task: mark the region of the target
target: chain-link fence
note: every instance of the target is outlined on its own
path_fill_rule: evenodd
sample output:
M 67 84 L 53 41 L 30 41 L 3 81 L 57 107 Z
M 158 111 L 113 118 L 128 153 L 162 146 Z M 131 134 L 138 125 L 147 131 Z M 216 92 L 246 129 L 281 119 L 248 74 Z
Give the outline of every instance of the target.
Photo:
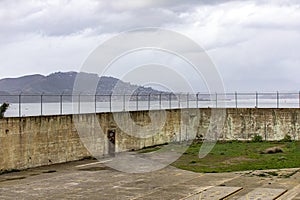
M 37 116 L 42 115 L 55 115 L 70 114 L 104 112 L 135 111 L 140 110 L 153 110 L 166 109 L 189 108 L 243 108 L 300 108 L 300 93 L 281 93 L 277 92 L 269 93 L 238 93 L 238 92 L 222 94 L 216 93 L 215 94 L 201 93 L 192 94 L 188 93 L 172 93 L 160 92 L 162 93 L 136 94 L 129 95 L 127 94 L 86 94 L 82 93 L 76 94 L 44 94 L 24 94 L 24 93 L 13 95 L 0 95 L 0 103 L 8 102 L 10 105 L 4 116 L 6 117 Z

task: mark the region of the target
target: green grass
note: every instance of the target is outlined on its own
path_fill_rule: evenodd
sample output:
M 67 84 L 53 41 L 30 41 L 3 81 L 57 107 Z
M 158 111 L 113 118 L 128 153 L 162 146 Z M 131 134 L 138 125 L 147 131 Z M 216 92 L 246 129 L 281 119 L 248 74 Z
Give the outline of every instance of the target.
M 300 141 L 294 142 L 238 142 L 234 141 L 232 142 L 220 142 L 216 144 L 212 150 L 206 157 L 199 159 L 198 155 L 201 144 L 192 144 L 184 154 L 176 161 L 172 165 L 178 168 L 198 172 L 213 173 L 252 170 L 274 169 L 285 168 L 295 168 L 300 167 Z M 283 149 L 284 153 L 268 154 L 261 154 L 260 152 L 266 149 L 275 146 L 279 146 Z
M 241 171 L 250 170 L 277 169 L 286 168 L 300 168 L 300 141 L 286 142 L 287 141 L 267 142 L 248 142 L 230 141 L 228 142 L 220 142 L 216 144 L 212 150 L 206 157 L 199 159 L 198 154 L 202 143 L 195 143 L 189 146 L 188 148 L 179 159 L 172 164 L 174 166 L 178 168 L 198 172 L 214 173 L 223 172 Z M 178 153 L 182 153 L 186 147 L 186 145 L 170 144 L 167 146 L 160 146 L 150 147 L 137 151 L 140 153 L 148 153 L 156 151 L 164 152 L 173 151 Z M 279 147 L 283 149 L 283 153 L 269 154 L 261 154 L 261 152 L 271 147 Z M 274 176 L 276 174 L 269 174 Z

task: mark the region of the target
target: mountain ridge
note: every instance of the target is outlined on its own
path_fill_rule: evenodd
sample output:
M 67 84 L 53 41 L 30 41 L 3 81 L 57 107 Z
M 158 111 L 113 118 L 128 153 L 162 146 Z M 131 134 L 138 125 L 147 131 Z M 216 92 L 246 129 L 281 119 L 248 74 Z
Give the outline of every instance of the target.
M 141 94 L 152 93 L 161 93 L 161 91 L 156 90 L 150 87 L 145 87 L 132 84 L 128 82 L 124 82 L 116 78 L 108 76 L 104 76 L 100 77 L 96 74 L 81 72 L 80 73 L 72 71 L 67 72 L 55 72 L 48 75 L 35 74 L 23 76 L 15 78 L 8 78 L 0 79 L 0 92 L 3 94 L 11 94 L 13 95 L 22 93 L 23 94 L 56 94 L 58 95 L 63 93 L 66 94 L 72 94 L 75 80 L 77 76 L 82 77 L 87 81 L 98 81 L 96 92 L 98 94 L 109 94 L 115 89 L 116 83 L 121 87 L 118 87 L 119 91 L 114 91 L 114 93 L 118 93 L 123 94 L 129 91 L 134 91 Z M 77 91 L 80 92 L 88 92 L 86 91 Z

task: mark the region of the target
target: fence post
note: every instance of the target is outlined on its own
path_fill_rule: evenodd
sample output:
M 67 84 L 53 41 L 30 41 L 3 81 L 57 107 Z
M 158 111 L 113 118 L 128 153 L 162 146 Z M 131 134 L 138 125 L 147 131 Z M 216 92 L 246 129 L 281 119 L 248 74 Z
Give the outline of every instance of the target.
M 162 100 L 161 96 L 162 98 L 162 93 L 160 93 L 159 96 L 159 107 L 161 110 L 162 106 Z
M 109 109 L 111 113 L 112 111 L 112 93 L 110 93 L 109 98 Z
M 216 100 L 216 109 L 218 106 L 218 94 L 216 92 L 215 96 Z
M 198 104 L 199 98 L 198 100 L 199 94 L 198 92 L 196 95 L 196 108 L 199 108 Z
M 40 101 L 41 105 L 40 104 L 41 109 L 40 107 L 41 113 L 41 117 L 43 114 L 43 92 L 40 97 Z
M 238 108 L 238 103 L 237 96 L 237 92 L 235 92 L 235 100 L 236 108 Z
M 277 91 L 276 95 L 277 93 L 277 108 L 279 108 L 279 103 L 280 99 L 279 98 L 279 92 Z
M 178 95 L 178 108 L 180 108 L 180 92 Z
M 22 113 L 21 108 L 21 97 L 22 91 L 19 95 L 19 116 L 20 118 Z
M 189 108 L 189 93 L 187 93 L 187 108 Z
M 171 103 L 172 98 L 171 100 L 172 96 L 171 97 L 172 93 L 169 93 L 169 109 L 173 108 L 172 107 L 172 103 L 171 105 L 172 101 Z
M 125 102 L 126 94 L 124 92 L 123 97 L 123 111 L 125 111 Z
M 63 99 L 63 93 L 64 93 L 63 91 L 60 95 L 60 113 L 62 116 L 63 109 L 62 105 Z
M 137 112 L 139 108 L 139 98 L 138 98 L 139 96 L 139 92 L 137 92 L 136 97 L 136 108 Z
M 78 114 L 80 114 L 81 110 L 80 112 L 80 107 L 81 97 L 81 93 L 79 93 L 78 98 Z
M 258 92 L 256 92 L 256 106 L 254 107 L 258 108 Z
M 94 100 L 94 110 L 96 114 L 97 112 L 97 93 L 95 93 Z
M 151 97 L 151 93 L 149 93 L 148 96 L 148 110 L 150 110 L 150 105 Z

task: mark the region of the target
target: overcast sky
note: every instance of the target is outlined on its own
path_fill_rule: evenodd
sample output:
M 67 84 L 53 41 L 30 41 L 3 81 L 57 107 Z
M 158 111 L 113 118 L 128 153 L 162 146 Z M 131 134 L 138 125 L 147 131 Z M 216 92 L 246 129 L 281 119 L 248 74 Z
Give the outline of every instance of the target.
M 47 74 L 57 71 L 79 71 L 83 62 L 94 49 L 104 41 L 121 32 L 137 28 L 150 27 L 161 27 L 176 31 L 190 38 L 206 49 L 209 55 L 222 75 L 227 91 L 299 91 L 300 80 L 300 0 L 281 0 L 232 1 L 210 0 L 200 1 L 192 0 L 188 1 L 170 0 L 132 0 L 128 1 L 122 0 L 107 1 L 85 0 L 50 0 L 33 1 L 13 0 L 0 0 L 0 61 L 1 71 L 0 78 L 13 77 L 36 73 Z

